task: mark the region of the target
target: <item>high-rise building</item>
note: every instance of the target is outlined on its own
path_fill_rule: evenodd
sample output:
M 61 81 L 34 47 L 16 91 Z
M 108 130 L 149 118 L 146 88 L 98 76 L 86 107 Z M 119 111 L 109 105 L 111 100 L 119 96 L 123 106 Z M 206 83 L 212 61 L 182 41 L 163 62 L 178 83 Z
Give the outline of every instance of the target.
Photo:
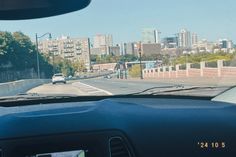
M 165 37 L 167 38 L 163 38 L 162 42 L 163 48 L 177 48 L 178 44 L 178 38 L 176 37 Z
M 234 48 L 234 45 L 232 40 L 224 39 L 220 39 L 219 42 L 220 48 L 225 49 L 230 49 Z
M 145 43 L 160 43 L 160 34 L 161 32 L 155 29 L 149 28 L 145 28 L 147 29 L 143 29 L 142 34 L 142 42 Z
M 93 46 L 93 48 L 99 48 L 106 45 L 106 36 L 104 35 L 99 35 L 101 34 L 97 35 L 94 37 Z
M 125 54 L 124 43 L 120 43 L 122 44 L 119 44 L 120 48 L 120 54 L 123 56 Z
M 109 54 L 117 56 L 120 56 L 121 55 L 120 50 L 120 46 L 118 45 L 114 46 L 109 46 Z
M 228 49 L 233 49 L 234 48 L 234 44 L 232 40 L 228 40 Z
M 111 34 L 107 34 L 109 35 L 106 35 L 106 45 L 109 46 L 113 46 L 113 36 Z
M 130 55 L 134 55 L 134 43 L 130 42 L 128 43 L 124 43 L 124 47 L 123 45 L 124 49 L 124 55 L 129 54 Z
M 179 40 L 179 42 L 178 43 L 180 48 L 184 48 L 187 49 L 191 48 L 191 34 L 188 30 L 184 29 L 182 29 L 179 34 L 178 36 Z
M 106 46 L 113 46 L 113 39 L 112 35 L 105 35 L 99 34 L 94 37 L 94 41 L 93 48 L 100 48 Z
M 112 35 L 108 34 L 110 35 L 105 35 L 99 34 L 94 37 L 93 46 L 94 49 L 99 50 L 100 48 L 101 52 L 99 51 L 93 51 L 96 52 L 100 52 L 96 55 L 105 54 L 109 54 L 109 47 L 112 46 L 113 46 L 113 39 Z M 104 51 L 105 49 L 105 53 Z
M 196 33 L 192 33 L 192 45 L 194 45 L 198 44 L 198 35 Z

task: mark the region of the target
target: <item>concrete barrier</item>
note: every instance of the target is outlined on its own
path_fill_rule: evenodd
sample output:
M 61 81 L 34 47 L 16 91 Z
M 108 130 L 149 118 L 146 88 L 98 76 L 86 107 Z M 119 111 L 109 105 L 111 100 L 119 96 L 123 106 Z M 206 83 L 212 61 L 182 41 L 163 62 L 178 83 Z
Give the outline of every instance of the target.
M 21 80 L 12 82 L 0 83 L 0 96 L 11 96 L 16 95 L 20 93 L 24 93 L 33 88 L 46 83 L 48 83 L 52 80 L 46 79 L 29 79 L 25 80 Z
M 144 78 L 149 79 L 149 78 L 153 79 L 161 79 L 172 78 L 170 79 L 179 78 L 223 78 L 227 77 L 228 78 L 236 78 L 236 67 L 226 66 L 223 65 L 223 60 L 218 60 L 217 62 L 217 66 L 215 67 L 206 67 L 206 63 L 204 62 L 199 62 L 200 68 L 191 68 L 191 64 L 187 63 L 186 65 L 186 69 L 180 69 L 180 65 L 176 65 L 175 68 L 175 70 L 172 70 L 173 67 L 168 67 L 168 72 L 165 71 L 166 67 L 159 67 L 155 69 L 145 69 L 143 70 L 143 74 Z

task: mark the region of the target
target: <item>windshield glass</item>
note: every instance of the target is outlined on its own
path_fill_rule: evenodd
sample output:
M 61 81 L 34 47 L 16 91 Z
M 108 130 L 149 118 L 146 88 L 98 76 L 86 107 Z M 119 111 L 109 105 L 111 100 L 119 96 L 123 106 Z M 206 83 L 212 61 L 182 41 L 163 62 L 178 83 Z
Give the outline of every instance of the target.
M 63 74 L 54 74 L 55 77 L 63 76 Z
M 0 97 L 16 95 L 20 93 L 34 93 L 46 95 L 67 95 L 88 96 L 142 94 L 164 94 L 206 96 L 214 96 L 231 87 L 236 85 L 236 42 L 235 20 L 236 0 L 230 0 L 224 1 L 204 0 L 193 1 L 185 0 L 172 1 L 150 0 L 141 1 L 133 0 L 93 0 L 89 6 L 83 10 L 59 16 L 37 19 L 13 21 L 1 21 L 0 30 Z

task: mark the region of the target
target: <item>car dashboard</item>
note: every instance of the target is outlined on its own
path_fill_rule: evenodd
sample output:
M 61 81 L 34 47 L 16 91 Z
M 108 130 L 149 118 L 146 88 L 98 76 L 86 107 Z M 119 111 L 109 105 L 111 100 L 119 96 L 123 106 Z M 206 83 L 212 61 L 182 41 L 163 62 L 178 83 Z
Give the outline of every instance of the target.
M 188 98 L 190 99 L 173 98 L 169 99 L 165 98 L 130 98 L 110 98 L 98 101 L 78 102 L 72 102 L 31 105 L 27 106 L 3 107 L 0 108 L 0 149 L 1 157 L 70 157 L 75 156 L 84 157 L 143 157 L 147 156 L 160 157 L 186 157 L 217 156 L 232 157 L 236 155 L 236 113 L 236 105 L 222 102 L 217 102 L 206 99 Z

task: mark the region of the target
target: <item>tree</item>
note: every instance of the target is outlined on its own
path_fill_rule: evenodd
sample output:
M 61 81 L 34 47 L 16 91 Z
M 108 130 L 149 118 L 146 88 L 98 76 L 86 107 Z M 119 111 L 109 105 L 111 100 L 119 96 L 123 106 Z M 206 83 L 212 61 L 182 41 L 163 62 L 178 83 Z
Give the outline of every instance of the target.
M 120 57 L 120 60 L 124 62 L 130 62 L 138 60 L 138 57 L 134 55 L 128 54 L 125 55 Z
M 12 33 L 8 32 L 0 32 L 0 65 L 1 70 L 2 70 L 23 71 L 27 69 L 32 69 L 33 67 L 36 72 L 37 68 L 37 62 L 36 58 L 37 50 L 35 46 L 31 41 L 29 37 L 25 35 L 21 32 L 16 32 Z M 48 78 L 52 73 L 52 67 L 47 61 L 40 53 L 39 55 L 39 59 L 41 70 Z
M 61 72 L 65 75 L 68 76 L 72 75 L 73 76 L 75 72 L 75 70 L 72 65 L 72 63 L 68 60 L 64 60 L 64 62 L 62 62 Z
M 96 62 L 97 60 L 97 56 L 99 55 L 92 55 L 90 56 L 91 62 Z
M 80 72 L 84 72 L 86 69 L 85 64 L 83 60 L 79 60 L 81 61 L 77 61 L 72 64 L 73 67 L 75 71 Z
M 129 75 L 132 77 L 140 77 L 140 65 L 138 64 L 134 65 L 133 65 L 131 69 L 129 71 Z

